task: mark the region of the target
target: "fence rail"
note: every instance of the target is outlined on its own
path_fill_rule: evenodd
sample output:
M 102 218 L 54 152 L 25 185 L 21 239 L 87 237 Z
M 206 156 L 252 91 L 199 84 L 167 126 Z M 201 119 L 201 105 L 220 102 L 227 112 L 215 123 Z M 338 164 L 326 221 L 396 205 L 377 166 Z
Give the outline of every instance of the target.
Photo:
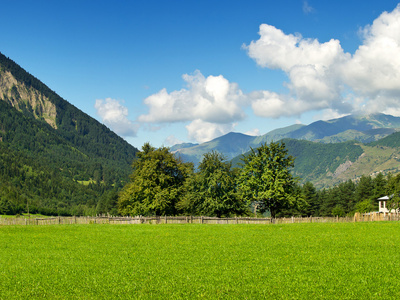
M 189 223 L 204 224 L 277 224 L 300 223 L 323 223 L 346 222 L 360 222 L 383 221 L 400 221 L 400 214 L 384 214 L 374 213 L 362 214 L 356 213 L 354 217 L 308 217 L 270 218 L 257 218 L 245 217 L 223 218 L 196 216 L 179 216 L 175 217 L 167 216 L 141 217 L 104 217 L 106 216 L 86 217 L 60 217 L 38 218 L 14 217 L 4 217 L 0 216 L 0 225 L 45 225 L 68 224 L 185 224 Z

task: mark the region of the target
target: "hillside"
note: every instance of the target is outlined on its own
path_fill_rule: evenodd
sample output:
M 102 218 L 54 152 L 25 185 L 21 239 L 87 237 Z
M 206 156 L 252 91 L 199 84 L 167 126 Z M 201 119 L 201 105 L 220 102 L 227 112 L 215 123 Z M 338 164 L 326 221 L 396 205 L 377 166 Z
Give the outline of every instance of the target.
M 372 146 L 377 146 L 395 148 L 400 148 L 400 132 L 396 132 L 386 137 L 379 140 L 380 141 L 373 142 L 368 145 Z
M 250 150 L 250 147 L 255 148 L 262 144 L 289 138 L 298 140 L 313 141 L 327 144 L 342 143 L 348 141 L 357 141 L 363 143 L 368 143 L 379 140 L 395 132 L 400 129 L 400 118 L 382 114 L 372 114 L 364 116 L 352 115 L 327 121 L 317 121 L 307 125 L 302 125 L 298 124 L 273 130 L 263 135 L 255 137 L 237 133 L 231 133 L 208 142 L 192 146 L 188 144 L 174 146 L 174 151 L 186 161 L 192 162 L 196 165 L 199 163 L 204 153 L 214 150 L 220 152 L 225 155 L 227 159 L 231 159 Z
M 300 183 L 311 182 L 318 188 L 328 188 L 345 181 L 349 180 L 358 181 L 362 175 L 369 175 L 373 176 L 379 173 L 386 175 L 390 173 L 395 174 L 400 173 L 400 147 L 396 146 L 400 141 L 400 133 L 395 133 L 379 141 L 368 144 L 364 144 L 352 141 L 340 143 L 326 144 L 302 140 L 288 139 L 282 140 L 285 144 L 289 154 L 296 158 L 292 173 L 300 179 Z M 234 167 L 240 167 L 242 154 L 232 160 Z
M 378 139 L 385 135 L 393 133 L 393 130 L 400 128 L 400 118 L 382 114 L 372 114 L 363 116 L 355 115 L 346 116 L 344 117 L 327 121 L 318 121 L 294 131 L 289 134 L 288 138 L 303 139 L 312 141 L 325 139 L 326 142 L 330 142 L 329 137 L 342 136 L 343 141 L 354 139 L 363 142 L 367 140 L 369 135 L 370 141 Z M 357 132 L 361 139 L 356 135 L 349 135 L 346 140 L 344 133 L 347 131 Z M 391 131 L 387 132 L 381 131 L 380 133 L 374 132 L 374 129 L 392 129 Z M 373 137 L 379 135 L 375 138 Z
M 37 210 L 43 213 L 62 214 L 81 214 L 105 212 L 112 209 L 117 192 L 132 171 L 130 167 L 137 150 L 116 134 L 63 99 L 41 82 L 11 60 L 0 54 L 0 171 L 0 213 L 12 210 L 19 212 L 26 211 L 29 204 L 32 211 Z

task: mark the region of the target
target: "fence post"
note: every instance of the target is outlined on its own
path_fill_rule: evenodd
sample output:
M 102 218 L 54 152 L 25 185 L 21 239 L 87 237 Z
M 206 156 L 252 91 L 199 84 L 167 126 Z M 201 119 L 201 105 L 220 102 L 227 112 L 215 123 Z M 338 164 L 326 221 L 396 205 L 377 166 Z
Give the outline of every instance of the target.
M 167 215 L 165 215 L 165 224 L 167 224 Z
M 200 223 L 203 224 L 203 216 L 201 216 L 200 219 Z

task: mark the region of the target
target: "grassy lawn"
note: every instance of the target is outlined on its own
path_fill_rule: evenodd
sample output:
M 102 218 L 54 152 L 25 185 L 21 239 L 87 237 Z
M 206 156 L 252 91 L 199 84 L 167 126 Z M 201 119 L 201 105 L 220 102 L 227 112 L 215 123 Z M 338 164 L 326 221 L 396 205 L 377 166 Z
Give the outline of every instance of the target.
M 151 299 L 263 299 L 400 299 L 400 223 L 392 222 L 362 223 L 300 224 L 274 225 L 202 225 L 196 224 L 174 225 L 68 225 L 30 226 L 0 226 L 0 299 L 63 299 L 67 298 L 88 299 L 132 298 Z

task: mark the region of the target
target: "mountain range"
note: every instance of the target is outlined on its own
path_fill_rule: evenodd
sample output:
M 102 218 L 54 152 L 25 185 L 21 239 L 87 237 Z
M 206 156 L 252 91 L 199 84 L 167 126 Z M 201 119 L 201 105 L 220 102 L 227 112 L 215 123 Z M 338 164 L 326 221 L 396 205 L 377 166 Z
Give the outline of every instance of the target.
M 303 182 L 310 181 L 320 188 L 327 187 L 349 179 L 356 180 L 363 175 L 371 175 L 381 172 L 385 174 L 390 173 L 398 173 L 399 165 L 396 159 L 399 148 L 392 141 L 389 146 L 387 141 L 400 140 L 400 118 L 389 115 L 379 113 L 367 115 L 351 115 L 327 121 L 319 121 L 306 125 L 294 125 L 274 130 L 262 136 L 250 136 L 239 133 L 229 133 L 223 136 L 202 144 L 189 144 L 175 145 L 171 149 L 185 161 L 190 161 L 197 165 L 201 160 L 204 153 L 211 151 L 217 151 L 225 155 L 227 160 L 232 160 L 234 166 L 240 166 L 240 157 L 248 152 L 251 148 L 255 148 L 264 143 L 280 141 L 285 143 L 290 154 L 296 158 L 295 165 L 293 172 Z
M 0 214 L 9 213 L 35 212 L 52 215 L 90 215 L 104 213 L 117 213 L 117 200 L 119 191 L 129 178 L 132 163 L 138 150 L 108 128 L 63 99 L 43 83 L 23 69 L 16 63 L 0 53 Z M 318 121 L 309 125 L 294 125 L 274 130 L 262 136 L 251 136 L 233 132 L 202 144 L 185 143 L 171 147 L 171 151 L 186 161 L 191 161 L 196 165 L 201 161 L 203 154 L 212 151 L 217 151 L 221 153 L 236 166 L 240 165 L 240 158 L 252 148 L 273 141 L 283 141 L 287 147 L 289 154 L 295 157 L 294 175 L 300 178 L 300 182 L 310 181 L 318 188 L 330 187 L 346 180 L 357 180 L 363 175 L 399 173 L 400 166 L 400 118 L 382 114 L 354 115 L 327 121 Z

